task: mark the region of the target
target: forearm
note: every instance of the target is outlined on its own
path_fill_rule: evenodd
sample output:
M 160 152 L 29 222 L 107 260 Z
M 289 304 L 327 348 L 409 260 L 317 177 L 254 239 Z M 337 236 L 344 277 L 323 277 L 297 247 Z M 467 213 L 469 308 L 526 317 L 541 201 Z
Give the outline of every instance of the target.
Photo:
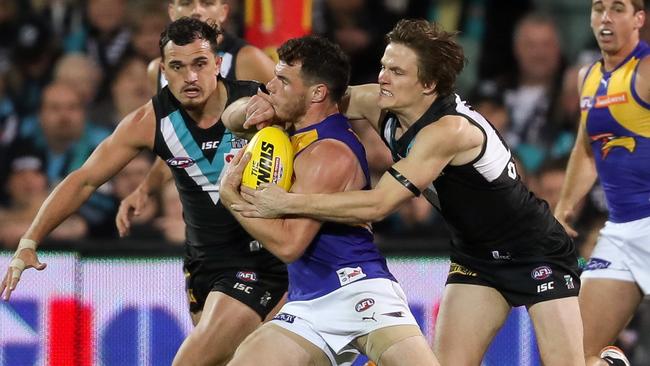
M 378 200 L 376 195 L 371 191 L 350 191 L 330 194 L 299 194 L 289 193 L 285 202 L 285 206 L 280 208 L 285 215 L 292 215 L 305 216 L 324 221 L 329 221 L 354 224 L 378 221 L 384 218 L 392 211 L 392 207 L 386 206 L 385 203 Z
M 159 193 L 167 182 L 173 178 L 172 173 L 164 160 L 157 158 L 154 164 L 148 173 L 144 181 L 138 186 L 138 190 L 139 190 L 148 195 L 153 195 Z
M 247 104 L 251 98 L 242 98 L 229 105 L 223 113 L 221 119 L 225 127 L 239 137 L 248 138 L 253 135 L 256 131 L 255 127 L 247 129 L 244 128 L 244 123 L 246 119 Z
M 596 180 L 597 174 L 593 158 L 586 152 L 582 146 L 576 146 L 572 151 L 567 167 L 565 178 L 562 188 L 559 201 L 557 206 L 557 210 L 567 210 L 572 211 L 576 204 L 589 192 Z
M 241 196 L 234 191 L 229 189 L 224 189 L 220 199 L 239 223 L 250 235 L 261 243 L 268 250 L 275 256 L 284 262 L 289 263 L 294 261 L 301 256 L 307 246 L 309 245 L 310 239 L 303 239 L 301 235 L 294 233 L 290 221 L 299 219 L 265 219 L 245 217 L 231 208 L 232 204 L 237 204 L 246 203 Z
M 80 174 L 73 172 L 60 183 L 48 197 L 40 208 L 36 217 L 23 237 L 40 242 L 53 230 L 70 216 L 78 210 L 81 206 L 91 195 L 95 191 L 97 187 L 88 183 Z

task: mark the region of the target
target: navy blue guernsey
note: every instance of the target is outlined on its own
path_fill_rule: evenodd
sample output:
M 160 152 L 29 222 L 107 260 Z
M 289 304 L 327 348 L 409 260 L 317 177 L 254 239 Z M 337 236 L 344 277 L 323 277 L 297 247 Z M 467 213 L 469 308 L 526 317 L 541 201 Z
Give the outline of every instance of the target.
M 223 257 L 224 266 L 265 266 L 280 263 L 267 250 L 251 251 L 252 238 L 239 224 L 219 199 L 219 181 L 229 162 L 248 141 L 236 137 L 227 129 L 220 120 L 210 127 L 205 129 L 199 128 L 196 123 L 181 107 L 174 95 L 165 87 L 152 99 L 156 117 L 156 130 L 154 146 L 154 152 L 166 162 L 173 174 L 183 208 L 183 215 L 186 226 L 186 239 L 188 245 L 210 251 L 213 255 Z M 249 81 L 234 81 L 219 79 L 225 86 L 227 93 L 226 106 L 243 97 L 255 95 L 260 84 Z
M 534 255 L 546 252 L 562 245 L 568 238 L 561 226 L 554 218 L 546 202 L 535 197 L 521 182 L 509 149 L 501 137 L 491 124 L 456 95 L 451 95 L 437 99 L 417 122 L 408 128 L 400 138 L 395 139 L 395 132 L 399 125 L 398 117 L 390 112 L 381 120 L 380 127 L 382 138 L 393 154 L 393 159 L 397 161 L 407 156 L 420 130 L 447 115 L 462 116 L 482 131 L 485 137 L 481 152 L 473 161 L 460 166 L 447 165 L 438 177 L 422 194 L 440 211 L 451 230 L 453 246 L 466 252 L 488 254 L 493 250 L 507 250 L 513 253 Z

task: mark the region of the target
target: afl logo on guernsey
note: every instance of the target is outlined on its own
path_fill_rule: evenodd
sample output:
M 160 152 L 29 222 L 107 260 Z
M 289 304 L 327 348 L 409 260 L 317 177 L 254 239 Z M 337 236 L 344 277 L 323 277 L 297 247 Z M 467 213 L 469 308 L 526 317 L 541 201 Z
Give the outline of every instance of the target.
M 367 298 L 360 300 L 355 306 L 356 313 L 357 312 L 362 312 L 369 309 L 370 308 L 375 304 L 375 300 L 371 298 Z
M 550 267 L 546 266 L 542 266 L 535 268 L 531 273 L 531 277 L 536 280 L 543 280 L 549 277 L 552 273 L 552 271 Z
M 169 166 L 173 168 L 184 169 L 189 167 L 195 164 L 195 162 L 192 158 L 188 157 L 174 157 L 166 160 L 166 162 Z

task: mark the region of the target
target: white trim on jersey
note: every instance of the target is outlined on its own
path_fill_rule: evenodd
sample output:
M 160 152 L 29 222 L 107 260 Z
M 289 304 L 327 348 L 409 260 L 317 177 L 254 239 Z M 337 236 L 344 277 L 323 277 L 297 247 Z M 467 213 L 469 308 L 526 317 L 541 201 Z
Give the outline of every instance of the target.
M 486 146 L 483 154 L 478 161 L 473 163 L 474 168 L 490 183 L 500 177 L 507 165 L 511 159 L 511 154 L 509 150 L 501 140 L 492 126 L 482 115 L 466 106 L 465 102 L 456 94 L 456 111 L 468 117 L 479 125 L 486 135 Z
M 161 119 L 160 130 L 166 145 L 174 157 L 190 157 L 190 155 L 185 149 L 177 135 L 169 116 L 167 116 Z M 219 188 L 218 184 L 212 184 L 203 173 L 197 164 L 194 164 L 188 167 L 183 168 L 191 179 L 193 179 L 196 184 L 208 193 L 214 204 L 216 204 L 219 200 Z

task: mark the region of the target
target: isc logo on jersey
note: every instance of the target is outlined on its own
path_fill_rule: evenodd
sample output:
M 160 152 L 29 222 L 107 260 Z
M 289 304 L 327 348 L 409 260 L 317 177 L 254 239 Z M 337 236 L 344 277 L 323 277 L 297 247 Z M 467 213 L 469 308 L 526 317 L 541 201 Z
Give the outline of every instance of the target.
M 270 126 L 264 128 L 257 132 L 246 147 L 246 152 L 251 152 L 251 158 L 244 170 L 242 178 L 242 184 L 250 188 L 257 188 L 260 183 L 272 183 L 280 186 L 287 190 L 291 187 L 293 171 L 293 161 L 294 153 L 292 145 L 286 133 L 278 127 L 274 126 Z

